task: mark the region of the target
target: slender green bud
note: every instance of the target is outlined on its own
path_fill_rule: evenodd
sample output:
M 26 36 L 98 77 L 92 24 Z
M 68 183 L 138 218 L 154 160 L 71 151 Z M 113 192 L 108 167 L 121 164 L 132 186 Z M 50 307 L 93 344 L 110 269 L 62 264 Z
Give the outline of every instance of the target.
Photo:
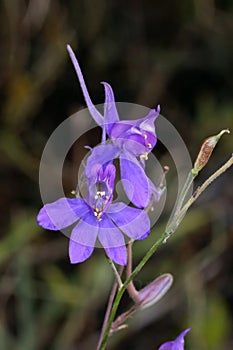
M 206 165 L 216 145 L 221 137 L 224 133 L 228 133 L 229 135 L 230 131 L 227 129 L 223 129 L 219 134 L 209 137 L 205 139 L 201 146 L 192 170 L 193 175 L 197 175 L 202 168 Z

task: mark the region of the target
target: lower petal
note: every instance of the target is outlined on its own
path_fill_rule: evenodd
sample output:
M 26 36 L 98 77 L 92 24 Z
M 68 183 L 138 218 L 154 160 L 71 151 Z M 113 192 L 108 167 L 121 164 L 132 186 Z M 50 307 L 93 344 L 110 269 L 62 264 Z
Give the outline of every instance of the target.
M 111 205 L 107 214 L 113 221 L 116 225 L 118 227 L 128 236 L 136 240 L 140 240 L 145 238 L 149 235 L 150 231 L 150 222 L 149 218 L 147 214 L 144 210 L 134 208 L 127 206 L 122 203 L 117 203 Z
M 70 240 L 69 247 L 69 255 L 71 264 L 80 263 L 84 261 L 90 257 L 94 249 L 94 247 L 92 247 L 80 244 L 74 241 Z
M 70 239 L 73 241 L 86 246 L 90 247 L 94 247 L 98 233 L 99 229 L 97 218 L 90 212 L 85 216 L 84 216 L 74 228 L 72 231 Z
M 127 261 L 127 256 L 124 238 L 122 234 L 117 227 L 113 224 L 109 218 L 105 215 L 104 219 L 99 223 L 100 227 L 98 235 L 98 237 L 100 241 L 108 256 L 116 263 L 120 265 L 126 265 Z
M 90 213 L 83 218 L 86 221 L 80 220 L 79 222 L 72 231 L 70 239 L 69 250 L 69 254 L 71 263 L 78 263 L 83 261 L 90 257 L 94 249 L 95 244 L 99 228 L 95 217 Z
M 120 247 L 110 248 L 106 248 L 105 250 L 110 259 L 119 265 L 124 266 L 126 266 L 127 262 L 127 254 L 125 245 Z

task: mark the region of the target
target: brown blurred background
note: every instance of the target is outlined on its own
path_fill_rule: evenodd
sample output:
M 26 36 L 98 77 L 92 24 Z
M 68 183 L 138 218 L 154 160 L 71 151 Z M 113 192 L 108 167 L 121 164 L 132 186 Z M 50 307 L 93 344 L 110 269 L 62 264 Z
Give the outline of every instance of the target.
M 0 135 L 1 169 L 0 226 L 1 230 L 0 251 L 0 350 L 91 350 L 95 348 L 113 276 L 102 250 L 97 250 L 89 260 L 80 265 L 70 265 L 67 253 L 68 239 L 58 232 L 47 232 L 38 227 L 35 218 L 41 204 L 38 182 L 38 172 L 41 154 L 48 138 L 55 128 L 70 115 L 85 106 L 79 85 L 66 49 L 66 43 L 71 44 L 77 55 L 94 103 L 102 103 L 104 98 L 103 88 L 98 82 L 105 80 L 113 86 L 117 101 L 137 103 L 153 108 L 160 102 L 162 113 L 178 130 L 194 159 L 200 144 L 204 138 L 226 128 L 233 129 L 233 2 L 229 0 L 157 0 L 132 1 L 48 0 L 1 0 L 0 5 L 0 56 L 1 120 Z M 233 295 L 232 170 L 229 170 L 211 186 L 190 211 L 174 237 L 152 258 L 135 280 L 139 289 L 163 272 L 171 272 L 175 279 L 174 287 L 158 305 L 133 317 L 128 328 L 111 339 L 108 349 L 154 350 L 163 342 L 173 338 L 185 328 L 193 327 L 187 338 L 187 350 L 231 350 L 233 346 Z M 232 135 L 223 137 L 209 163 L 197 179 L 196 186 L 227 160 L 232 152 Z M 80 162 L 82 154 L 76 147 L 70 153 L 64 173 L 64 187 L 71 191 L 75 185 L 74 163 Z M 135 264 L 159 235 L 165 224 L 166 214 L 157 224 L 148 240 L 134 244 L 134 258 Z M 99 141 L 97 133 L 86 135 L 83 144 L 93 145 Z M 126 295 L 121 305 L 122 312 L 133 304 Z M 154 152 L 158 158 L 163 156 L 163 149 L 158 145 Z

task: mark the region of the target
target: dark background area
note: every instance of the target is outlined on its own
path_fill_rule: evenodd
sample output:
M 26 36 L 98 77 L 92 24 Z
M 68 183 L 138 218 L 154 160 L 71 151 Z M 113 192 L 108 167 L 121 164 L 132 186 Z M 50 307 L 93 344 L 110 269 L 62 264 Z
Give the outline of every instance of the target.
M 48 138 L 55 128 L 70 115 L 85 106 L 79 85 L 66 49 L 66 43 L 71 44 L 77 55 L 94 103 L 104 103 L 103 87 L 98 83 L 104 80 L 112 85 L 117 101 L 136 103 L 152 108 L 161 103 L 163 115 L 174 125 L 184 140 L 193 160 L 203 139 L 225 128 L 233 129 L 233 2 L 229 0 L 195 0 L 93 1 L 87 0 L 67 1 L 49 0 L 13 1 L 1 0 L 0 5 L 0 43 L 1 57 L 0 85 L 1 91 L 0 162 L 1 166 L 0 227 L 1 232 L 0 249 L 0 349 L 7 350 L 90 350 L 95 348 L 113 276 L 102 249 L 97 249 L 91 258 L 81 265 L 70 265 L 67 252 L 68 239 L 58 232 L 47 232 L 36 225 L 36 215 L 42 204 L 39 191 L 38 174 L 41 154 Z M 187 336 L 187 350 L 232 350 L 233 296 L 232 170 L 230 169 L 209 188 L 190 211 L 175 235 L 156 253 L 136 279 L 137 288 L 141 288 L 161 273 L 170 272 L 174 275 L 174 285 L 165 298 L 152 308 L 136 314 L 129 323 L 129 328 L 112 337 L 108 349 L 156 349 L 161 343 L 174 338 L 185 328 L 192 327 L 192 331 Z M 199 184 L 227 160 L 232 152 L 232 135 L 223 137 L 206 168 L 202 172 L 194 186 Z M 138 262 L 165 227 L 166 212 L 147 240 L 134 244 L 134 262 Z M 74 147 L 70 154 L 70 166 L 65 170 L 64 186 L 72 191 L 74 184 L 74 163 L 81 161 L 81 151 Z M 86 135 L 83 143 L 93 145 L 100 141 L 96 133 Z M 127 295 L 121 304 L 121 311 L 127 310 L 132 304 Z M 157 157 L 163 157 L 163 150 L 159 146 L 154 152 Z

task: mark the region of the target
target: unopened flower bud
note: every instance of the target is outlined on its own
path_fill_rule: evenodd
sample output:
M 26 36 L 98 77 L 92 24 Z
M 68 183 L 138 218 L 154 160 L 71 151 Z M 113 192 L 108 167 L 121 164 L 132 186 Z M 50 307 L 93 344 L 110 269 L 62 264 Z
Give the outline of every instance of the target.
M 206 138 L 202 144 L 198 154 L 196 160 L 194 164 L 194 168 L 192 169 L 192 173 L 195 175 L 197 175 L 202 168 L 206 165 L 216 145 L 221 137 L 224 133 L 228 133 L 229 135 L 230 131 L 227 129 L 223 129 L 219 134 Z
M 167 273 L 162 275 L 155 279 L 155 280 L 138 292 L 137 298 L 138 306 L 141 308 L 146 308 L 151 306 L 160 300 L 166 293 L 170 288 L 173 282 L 173 277 L 172 275 Z

